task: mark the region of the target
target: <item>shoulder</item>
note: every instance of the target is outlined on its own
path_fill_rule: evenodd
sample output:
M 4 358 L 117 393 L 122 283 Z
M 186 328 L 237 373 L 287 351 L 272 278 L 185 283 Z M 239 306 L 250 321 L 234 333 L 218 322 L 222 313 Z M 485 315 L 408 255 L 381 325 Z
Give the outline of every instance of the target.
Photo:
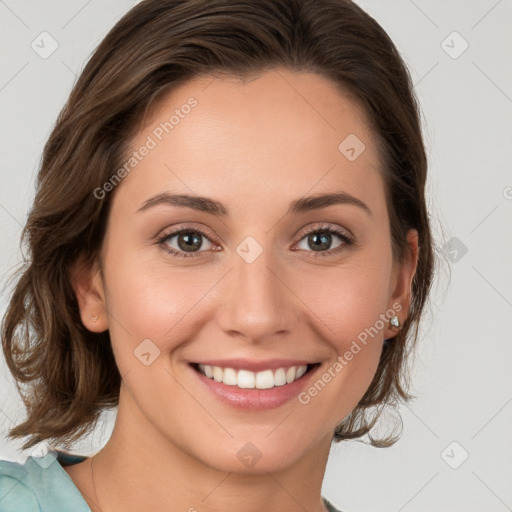
M 89 508 L 59 462 L 56 450 L 49 450 L 45 456 L 28 456 L 23 463 L 6 460 L 0 460 L 0 511 L 5 512 L 67 512 L 72 507 L 75 512 L 90 512 Z
M 0 460 L 0 509 L 3 512 L 27 512 L 40 510 L 35 492 L 31 488 L 30 474 L 22 464 L 16 462 L 4 460 Z

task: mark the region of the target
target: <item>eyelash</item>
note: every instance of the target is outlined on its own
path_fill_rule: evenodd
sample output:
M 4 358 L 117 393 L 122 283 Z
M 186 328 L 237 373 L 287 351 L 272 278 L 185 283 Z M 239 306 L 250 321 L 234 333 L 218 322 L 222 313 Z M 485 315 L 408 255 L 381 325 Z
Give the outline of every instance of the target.
M 183 258 L 198 257 L 197 255 L 206 251 L 201 251 L 193 253 L 186 253 L 169 248 L 166 242 L 174 237 L 184 233 L 199 233 L 209 241 L 213 243 L 208 235 L 202 228 L 194 226 L 189 226 L 185 225 L 178 230 L 163 234 L 156 239 L 156 244 L 160 245 L 167 252 L 173 257 Z M 331 256 L 344 249 L 348 248 L 354 244 L 354 239 L 345 232 L 327 225 L 320 225 L 302 234 L 299 242 L 308 235 L 315 233 L 325 233 L 338 236 L 344 243 L 334 249 L 316 252 L 314 256 L 308 256 L 314 258 Z M 308 252 L 314 252 L 316 251 L 305 251 Z

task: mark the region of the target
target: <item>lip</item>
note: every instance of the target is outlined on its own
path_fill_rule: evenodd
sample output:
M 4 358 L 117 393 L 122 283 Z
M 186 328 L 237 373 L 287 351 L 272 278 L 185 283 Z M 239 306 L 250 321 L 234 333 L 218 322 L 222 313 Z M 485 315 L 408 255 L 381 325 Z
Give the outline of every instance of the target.
M 199 364 L 222 367 L 223 368 L 232 368 L 236 370 L 247 370 L 255 372 L 263 371 L 268 369 L 275 370 L 279 368 L 288 368 L 292 366 L 312 365 L 316 362 L 302 360 L 282 359 L 271 359 L 258 361 L 241 358 L 234 358 L 232 359 L 222 359 L 202 361 L 196 361 L 195 364 Z
M 254 411 L 262 411 L 277 408 L 297 397 L 302 390 L 308 386 L 310 381 L 317 372 L 321 365 L 320 362 L 312 365 L 308 364 L 308 370 L 304 375 L 294 382 L 280 386 L 275 386 L 269 389 L 245 389 L 227 385 L 216 381 L 207 377 L 194 368 L 193 364 L 189 365 L 190 370 L 198 381 L 206 390 L 223 403 L 238 409 Z M 219 363 L 214 366 L 224 366 Z M 270 369 L 266 365 L 263 369 Z

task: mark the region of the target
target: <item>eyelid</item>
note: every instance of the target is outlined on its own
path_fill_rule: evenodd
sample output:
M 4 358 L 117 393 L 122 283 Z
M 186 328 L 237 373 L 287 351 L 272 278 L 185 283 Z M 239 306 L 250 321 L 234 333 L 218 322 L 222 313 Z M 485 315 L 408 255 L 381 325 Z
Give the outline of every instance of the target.
M 318 222 L 301 229 L 296 236 L 298 238 L 292 247 L 294 247 L 302 241 L 307 235 L 317 232 L 326 231 L 339 237 L 343 242 L 339 247 L 325 251 L 320 251 L 312 257 L 314 258 L 333 255 L 338 253 L 341 249 L 348 248 L 355 244 L 355 239 L 352 233 L 345 228 L 323 222 Z M 197 232 L 211 243 L 216 244 L 210 235 L 205 228 L 191 224 L 183 224 L 177 228 L 167 231 L 156 237 L 156 245 L 164 246 L 168 240 L 185 232 Z M 168 247 L 164 247 L 164 250 L 175 257 L 201 257 L 202 254 L 210 252 L 219 252 L 219 249 L 213 249 L 188 253 Z M 315 253 L 315 251 L 305 251 L 308 252 Z
M 317 222 L 312 225 L 310 224 L 306 227 L 301 229 L 296 236 L 299 237 L 299 242 L 305 236 L 313 232 L 324 230 L 329 230 L 338 231 L 343 234 L 352 241 L 354 241 L 354 235 L 347 229 L 340 226 L 330 224 L 323 222 Z
M 168 230 L 169 231 L 164 230 L 164 232 L 154 238 L 157 244 L 162 244 L 171 238 L 173 238 L 185 232 L 196 232 L 200 234 L 205 238 L 211 243 L 215 245 L 219 245 L 214 241 L 215 237 L 210 234 L 207 229 L 199 225 L 185 223 L 176 228 Z M 194 254 L 203 253 L 209 251 L 198 251 L 198 253 L 189 253 Z M 169 252 L 173 252 L 170 249 Z

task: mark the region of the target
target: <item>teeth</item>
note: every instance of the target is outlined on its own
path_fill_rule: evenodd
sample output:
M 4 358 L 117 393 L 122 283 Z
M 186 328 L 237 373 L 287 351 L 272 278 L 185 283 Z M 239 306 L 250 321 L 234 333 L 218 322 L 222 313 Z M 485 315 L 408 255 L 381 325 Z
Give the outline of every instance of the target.
M 307 365 L 298 366 L 294 366 L 287 368 L 280 368 L 274 371 L 270 369 L 258 372 L 254 372 L 246 370 L 239 370 L 238 372 L 232 368 L 223 368 L 214 366 L 199 364 L 199 370 L 207 377 L 216 381 L 228 385 L 246 389 L 269 389 L 278 386 L 282 386 L 293 382 L 301 377 L 307 372 Z
M 280 368 L 274 372 L 274 385 L 277 386 L 281 386 L 286 384 L 287 383 L 286 378 L 286 373 L 284 369 L 285 368 Z
M 235 370 L 231 368 L 226 368 L 224 371 L 222 380 L 225 384 L 230 385 L 237 385 L 237 375 Z
M 245 370 L 241 370 L 238 372 L 237 379 L 237 383 L 236 385 L 241 388 L 254 388 L 255 386 L 255 376 L 254 372 L 249 371 Z
M 274 375 L 272 370 L 267 370 L 256 373 L 256 380 L 255 387 L 258 389 L 268 389 L 274 387 Z
M 213 376 L 214 380 L 218 382 L 222 382 L 223 380 L 223 372 L 222 368 L 218 367 L 213 367 Z
M 297 369 L 296 375 L 295 376 L 295 380 L 299 379 L 301 377 L 306 373 L 307 367 L 308 366 L 299 366 Z
M 208 378 L 212 378 L 213 376 L 213 371 L 211 366 L 206 367 L 205 365 L 198 365 L 200 366 L 202 370 Z

